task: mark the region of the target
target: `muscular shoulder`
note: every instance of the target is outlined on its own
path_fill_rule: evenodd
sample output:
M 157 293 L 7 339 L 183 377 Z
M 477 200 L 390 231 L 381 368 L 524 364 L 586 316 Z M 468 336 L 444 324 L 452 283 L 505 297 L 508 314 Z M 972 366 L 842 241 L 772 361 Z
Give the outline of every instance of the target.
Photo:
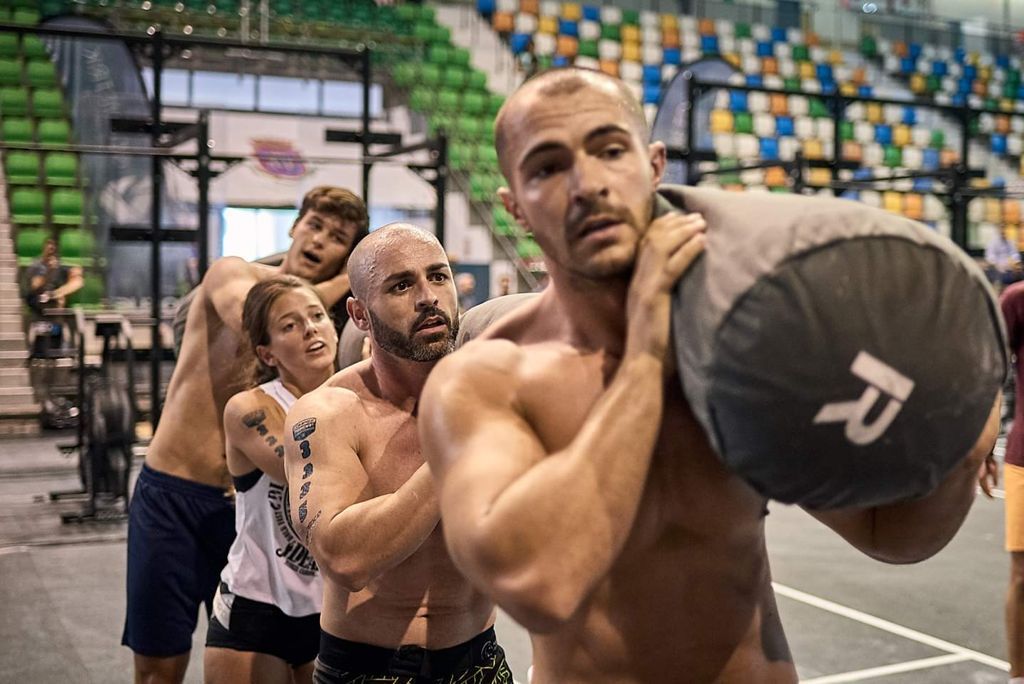
M 207 288 L 214 287 L 230 279 L 243 275 L 248 275 L 253 273 L 253 265 L 238 257 L 229 256 L 218 259 L 209 267 L 202 281 Z
M 346 388 L 329 384 L 325 384 L 299 398 L 288 412 L 288 429 L 292 431 L 292 438 L 298 441 L 304 438 L 302 434 L 322 431 L 334 437 L 345 434 L 355 437 L 361 425 L 364 412 L 361 400 L 356 393 Z
M 527 352 L 517 344 L 505 339 L 478 339 L 441 360 L 430 374 L 423 393 L 422 406 L 429 408 L 439 406 L 458 412 L 471 408 L 479 402 L 508 404 L 514 395 L 523 361 Z
M 284 416 L 276 402 L 259 389 L 253 388 L 233 395 L 228 401 L 224 410 L 224 424 L 227 431 L 236 433 L 264 422 L 268 419 L 279 419 Z

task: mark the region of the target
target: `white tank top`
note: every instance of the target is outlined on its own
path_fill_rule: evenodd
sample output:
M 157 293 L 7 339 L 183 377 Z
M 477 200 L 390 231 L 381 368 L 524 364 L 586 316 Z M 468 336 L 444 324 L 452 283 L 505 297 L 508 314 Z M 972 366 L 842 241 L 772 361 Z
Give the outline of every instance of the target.
M 318 567 L 312 555 L 303 544 L 300 536 L 292 525 L 287 486 L 273 480 L 258 468 L 248 475 L 236 479 L 236 538 L 229 551 L 227 565 L 220 576 L 233 594 L 252 600 L 275 605 L 288 616 L 300 617 L 321 613 L 323 586 Z M 276 379 L 258 387 L 287 411 L 297 399 Z

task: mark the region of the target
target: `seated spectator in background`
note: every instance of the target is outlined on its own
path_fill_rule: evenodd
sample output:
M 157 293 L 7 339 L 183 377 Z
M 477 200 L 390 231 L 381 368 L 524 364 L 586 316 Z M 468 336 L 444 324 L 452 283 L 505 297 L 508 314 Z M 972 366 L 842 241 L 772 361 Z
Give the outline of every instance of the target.
M 502 275 L 499 279 L 498 290 L 496 296 L 500 297 L 512 294 L 511 285 L 511 278 L 507 275 Z
M 1005 285 L 1021 280 L 1024 275 L 1021 265 L 1021 256 L 1017 244 L 1011 240 L 1008 234 L 1008 230 L 1004 228 L 990 241 L 985 250 L 985 259 L 988 265 L 987 272 L 989 279 L 995 283 Z
M 464 312 L 471 308 L 477 304 L 475 276 L 472 273 L 465 272 L 455 275 L 455 282 L 458 293 L 459 305 L 460 312 Z
M 42 315 L 47 308 L 64 307 L 67 296 L 81 289 L 84 283 L 81 268 L 65 266 L 60 263 L 56 239 L 50 238 L 45 241 L 40 260 L 30 265 L 27 270 L 27 290 L 26 299 L 29 306 L 37 315 Z

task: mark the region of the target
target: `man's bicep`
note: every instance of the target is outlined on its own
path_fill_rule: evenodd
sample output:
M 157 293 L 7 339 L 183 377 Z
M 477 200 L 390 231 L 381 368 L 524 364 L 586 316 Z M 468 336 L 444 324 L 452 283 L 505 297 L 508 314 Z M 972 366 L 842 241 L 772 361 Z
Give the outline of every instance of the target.
M 428 449 L 431 465 L 441 482 L 441 504 L 446 523 L 450 517 L 462 518 L 468 523 L 479 520 L 506 488 L 547 455 L 546 451 L 531 425 L 510 406 L 497 406 L 479 402 L 447 415 L 448 427 L 439 429 L 429 437 L 431 444 Z

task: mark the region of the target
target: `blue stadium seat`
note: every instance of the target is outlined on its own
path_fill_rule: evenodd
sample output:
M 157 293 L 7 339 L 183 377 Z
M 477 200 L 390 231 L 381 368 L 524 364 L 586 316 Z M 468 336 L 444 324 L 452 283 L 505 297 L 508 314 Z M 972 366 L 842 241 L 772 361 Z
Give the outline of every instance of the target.
M 794 122 L 792 116 L 778 116 L 776 119 L 776 133 L 780 136 L 794 136 Z
M 778 159 L 778 138 L 760 138 L 760 157 L 764 160 L 774 161 Z
M 892 144 L 892 130 L 891 126 L 884 124 L 879 124 L 875 126 L 875 142 L 876 142 L 882 145 L 888 145 Z
M 1003 155 L 1007 154 L 1007 137 L 1003 134 L 993 133 L 990 140 L 991 149 L 994 154 Z
M 718 54 L 719 50 L 718 43 L 718 35 L 701 35 L 701 51 L 705 54 Z
M 661 92 L 660 84 L 655 84 L 645 83 L 643 87 L 643 104 L 658 104 L 660 100 Z
M 748 74 L 746 77 L 746 85 L 753 87 L 763 87 L 764 83 L 763 75 L 759 74 Z
M 774 57 L 774 52 L 771 41 L 758 41 L 756 45 L 756 57 Z
M 729 96 L 729 109 L 733 112 L 743 112 L 748 111 L 747 93 L 743 91 L 730 91 Z
M 573 37 L 579 37 L 578 25 L 577 22 L 559 18 L 558 23 L 558 31 L 560 35 L 565 35 Z
M 942 60 L 934 60 L 932 63 L 932 74 L 937 76 L 942 77 L 946 76 L 948 72 L 948 66 L 946 62 Z
M 681 65 L 681 52 L 680 48 L 669 48 L 667 47 L 663 49 L 663 60 L 664 64 L 675 65 Z
M 923 150 L 922 168 L 926 170 L 934 170 L 939 168 L 940 162 L 940 157 L 939 150 L 930 147 Z
M 590 5 L 583 5 L 582 11 L 583 19 L 590 21 L 601 22 L 601 10 L 600 6 Z
M 643 70 L 643 82 L 646 84 L 660 84 L 661 80 L 661 67 L 657 65 L 644 65 Z
M 772 42 L 781 42 L 783 43 L 787 41 L 787 30 L 783 27 L 776 26 L 771 28 L 771 38 Z
M 901 122 L 906 125 L 911 126 L 916 125 L 917 117 L 916 109 L 911 106 L 903 107 Z
M 512 33 L 509 39 L 510 50 L 515 54 L 519 54 L 525 52 L 530 42 L 532 35 L 525 33 Z

